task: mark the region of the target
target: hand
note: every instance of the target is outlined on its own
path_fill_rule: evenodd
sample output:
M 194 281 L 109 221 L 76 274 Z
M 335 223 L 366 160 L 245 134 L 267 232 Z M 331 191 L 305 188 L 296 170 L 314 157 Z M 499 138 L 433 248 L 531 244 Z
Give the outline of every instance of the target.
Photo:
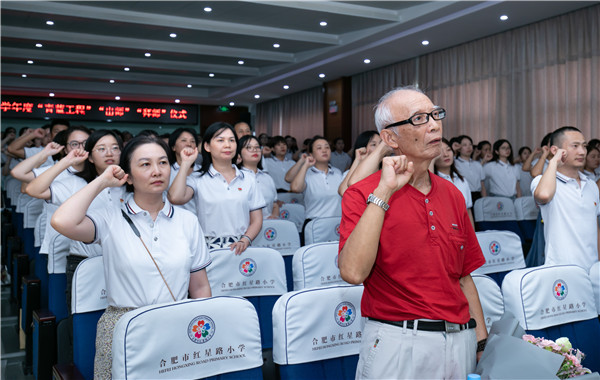
M 75 149 L 71 151 L 70 151 L 64 159 L 66 159 L 69 164 L 69 166 L 78 165 L 88 159 L 89 153 L 83 149 Z M 49 145 L 53 143 L 48 144 Z
M 307 156 L 304 164 L 310 167 L 314 166 L 316 164 L 316 160 L 311 156 Z
M 48 156 L 52 156 L 60 152 L 60 151 L 65 147 L 55 142 L 49 142 L 44 148 L 44 153 Z
M 46 131 L 42 128 L 38 128 L 34 130 L 32 131 L 34 132 L 30 132 L 36 137 L 33 138 L 39 138 L 44 139 L 42 138 L 46 137 Z
M 562 166 L 564 163 L 567 157 L 567 151 L 559 148 L 556 153 L 550 161 L 551 162 L 556 162 L 557 166 L 557 168 Z
M 304 162 L 307 159 L 308 155 L 307 153 L 302 153 L 301 156 L 300 156 L 298 161 Z
M 248 247 L 250 243 L 249 242 L 246 238 L 241 238 L 238 242 L 232 243 L 230 246 L 230 251 L 234 251 L 235 255 L 241 255 Z
M 488 153 L 483 157 L 482 162 L 484 164 L 492 160 L 493 156 L 491 153 Z
M 100 177 L 105 187 L 119 187 L 124 185 L 128 177 L 128 176 L 119 165 L 109 165 L 105 170 Z
M 538 157 L 540 156 L 542 152 L 542 148 L 538 147 L 534 149 L 533 154 L 532 152 L 533 157 Z
M 408 183 L 414 171 L 413 163 L 408 161 L 408 158 L 404 155 L 399 156 L 385 157 L 382 162 L 382 170 L 380 182 L 378 186 L 382 190 L 390 195 L 400 189 Z
M 356 151 L 355 152 L 355 156 L 354 154 L 355 160 L 362 161 L 367 155 L 367 151 L 365 147 L 354 150 Z
M 197 158 L 198 154 L 198 150 L 196 146 L 196 148 L 191 148 L 187 147 L 182 150 L 180 154 L 182 161 L 182 167 L 184 163 L 185 164 L 189 164 L 189 166 L 192 166 L 195 162 Z
M 275 201 L 275 203 L 280 207 L 282 207 L 284 204 L 284 202 L 280 200 Z

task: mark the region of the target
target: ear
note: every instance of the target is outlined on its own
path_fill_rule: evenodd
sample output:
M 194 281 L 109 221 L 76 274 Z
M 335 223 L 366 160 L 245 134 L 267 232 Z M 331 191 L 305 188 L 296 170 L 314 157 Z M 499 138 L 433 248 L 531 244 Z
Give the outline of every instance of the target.
M 555 145 L 551 145 L 553 146 L 550 146 L 550 152 L 553 154 L 551 155 L 556 155 L 557 151 L 558 151 L 559 147 Z
M 203 145 L 204 149 L 209 153 L 210 153 L 210 145 L 206 142 L 204 142 Z
M 392 131 L 388 129 L 385 129 L 380 132 L 380 136 L 382 140 L 383 143 L 389 146 L 396 151 L 400 150 L 399 149 L 399 146 L 398 141 L 399 137 Z M 398 154 L 402 154 L 401 152 Z
M 132 185 L 133 185 L 133 183 L 131 175 L 128 175 L 126 180 L 127 184 Z

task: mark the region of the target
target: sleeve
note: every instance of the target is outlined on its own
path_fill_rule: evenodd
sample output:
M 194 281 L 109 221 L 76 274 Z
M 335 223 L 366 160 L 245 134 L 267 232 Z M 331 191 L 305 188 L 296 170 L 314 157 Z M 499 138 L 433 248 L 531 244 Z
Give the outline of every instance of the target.
M 212 263 L 210 256 L 200 224 L 195 216 L 191 221 L 192 229 L 191 227 L 190 246 L 190 250 L 192 257 L 190 269 L 190 273 L 196 272 L 205 268 Z
M 63 203 L 74 193 L 72 184 L 66 183 L 70 181 L 60 180 L 53 180 L 49 188 L 51 195 L 50 199 L 50 203 L 59 206 Z
M 341 251 L 346 241 L 360 219 L 367 206 L 365 194 L 364 196 L 358 188 L 352 186 L 346 190 L 342 199 L 342 216 L 339 230 L 340 234 L 339 251 Z
M 254 180 L 252 180 L 248 194 L 249 210 L 254 211 L 266 207 L 266 202 L 263 196 L 259 190 Z
M 85 215 L 93 222 L 95 229 L 94 236 L 94 240 L 89 244 L 94 244 L 96 243 L 101 244 L 103 237 L 105 238 L 107 233 L 110 231 L 110 210 L 114 208 L 94 207 L 96 208 L 89 208 Z M 119 207 L 117 210 L 121 214 L 121 210 Z
M 532 181 L 530 185 L 530 190 L 533 195 L 542 177 L 542 175 L 538 175 L 540 176 L 536 176 Z

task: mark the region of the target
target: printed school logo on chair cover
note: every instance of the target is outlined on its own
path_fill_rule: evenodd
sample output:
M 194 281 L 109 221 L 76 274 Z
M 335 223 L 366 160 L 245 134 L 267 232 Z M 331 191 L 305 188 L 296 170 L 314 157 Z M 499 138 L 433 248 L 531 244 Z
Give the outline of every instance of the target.
M 356 317 L 356 310 L 353 304 L 349 302 L 342 302 L 335 308 L 335 312 L 334 317 L 336 322 L 339 326 L 346 327 L 352 324 Z
M 340 228 L 340 224 L 337 224 L 335 228 L 335 233 L 339 236 L 340 234 L 340 230 L 339 232 Z
M 489 246 L 489 250 L 492 255 L 497 255 L 501 252 L 501 248 L 500 244 L 496 241 L 492 241 Z
M 290 203 L 295 204 L 299 203 L 298 199 L 296 198 L 292 198 L 290 201 Z
M 567 296 L 568 292 L 568 288 L 566 283 L 562 280 L 558 279 L 560 280 L 555 281 L 553 287 L 553 293 L 555 298 L 559 300 L 563 300 Z
M 276 238 L 277 234 L 276 230 L 273 228 L 267 228 L 264 233 L 267 240 L 270 241 L 274 240 Z
M 205 315 L 201 315 L 196 317 L 192 320 L 188 326 L 188 336 L 193 343 L 202 344 L 207 342 L 214 336 L 215 330 L 215 325 L 213 320 L 209 317 Z
M 287 220 L 288 218 L 289 220 L 289 211 L 284 209 L 285 210 L 281 210 L 279 215 L 281 219 Z
M 257 266 L 254 260 L 250 259 L 251 258 L 246 258 L 241 261 L 239 266 L 239 270 L 241 274 L 247 277 L 254 275 L 256 271 Z
M 497 210 L 501 211 L 504 207 L 503 203 L 502 202 L 498 202 L 496 206 L 497 208 Z

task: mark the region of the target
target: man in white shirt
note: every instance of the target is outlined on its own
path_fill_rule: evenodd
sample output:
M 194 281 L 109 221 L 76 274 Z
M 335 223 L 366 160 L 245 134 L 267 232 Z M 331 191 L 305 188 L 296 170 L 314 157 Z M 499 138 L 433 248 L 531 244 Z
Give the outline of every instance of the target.
M 545 258 L 545 265 L 554 264 L 573 264 L 581 266 L 587 271 L 599 258 L 598 252 L 600 229 L 597 218 L 600 214 L 600 200 L 598 186 L 579 171 L 584 167 L 586 152 L 584 135 L 576 128 L 567 126 L 558 129 L 552 134 L 551 143 L 551 151 L 554 156 L 549 162 L 546 170 L 543 175 L 535 177 L 531 185 L 532 192 L 536 201 L 540 206 L 542 217 L 544 221 L 544 234 L 546 242 Z

